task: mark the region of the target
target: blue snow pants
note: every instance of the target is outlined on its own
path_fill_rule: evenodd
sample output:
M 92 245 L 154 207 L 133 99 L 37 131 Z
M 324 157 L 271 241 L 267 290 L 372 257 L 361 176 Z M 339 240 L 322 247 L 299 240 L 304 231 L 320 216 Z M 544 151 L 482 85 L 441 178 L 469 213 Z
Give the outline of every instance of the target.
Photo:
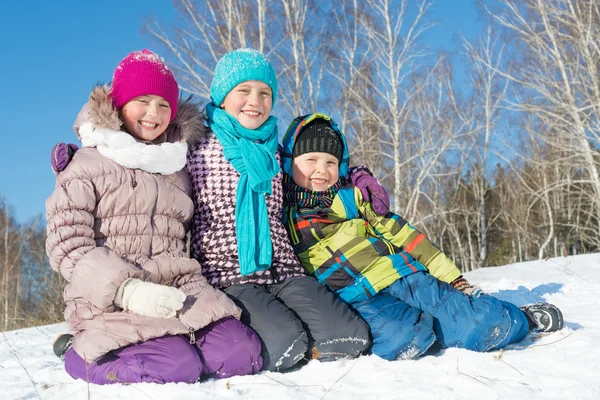
M 528 321 L 524 313 L 514 305 L 485 294 L 478 297 L 468 296 L 446 283 L 437 279 L 428 273 L 420 271 L 398 280 L 371 298 L 351 304 L 369 325 L 373 338 L 372 353 L 387 360 L 412 359 L 424 354 L 436 341 L 441 348 L 456 347 L 482 352 L 501 348 L 509 344 L 518 342 L 524 339 L 528 331 Z

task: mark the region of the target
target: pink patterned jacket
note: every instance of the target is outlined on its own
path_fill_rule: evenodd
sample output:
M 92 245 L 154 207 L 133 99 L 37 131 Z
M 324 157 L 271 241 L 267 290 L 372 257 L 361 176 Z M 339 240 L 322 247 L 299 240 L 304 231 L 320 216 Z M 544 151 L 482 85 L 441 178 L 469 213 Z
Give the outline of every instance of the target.
M 235 230 L 236 189 L 240 175 L 223 156 L 223 148 L 216 137 L 209 133 L 209 137 L 200 139 L 198 144 L 191 146 L 188 152 L 187 168 L 193 185 L 194 212 L 191 243 L 192 257 L 200 261 L 203 273 L 211 285 L 221 288 L 240 283 L 273 284 L 295 276 L 307 275 L 297 258 L 291 245 L 286 231 L 281 221 L 283 196 L 281 172 L 275 176 L 272 182 L 272 195 L 267 197 L 267 202 L 273 247 L 273 258 L 271 268 L 248 276 L 242 276 L 239 271 L 238 252 Z M 276 158 L 281 159 L 277 152 Z

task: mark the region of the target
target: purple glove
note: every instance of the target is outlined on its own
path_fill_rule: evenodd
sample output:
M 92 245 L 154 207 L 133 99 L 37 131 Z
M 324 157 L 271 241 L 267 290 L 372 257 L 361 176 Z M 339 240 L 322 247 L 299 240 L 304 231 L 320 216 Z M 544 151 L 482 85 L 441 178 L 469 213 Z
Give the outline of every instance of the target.
M 65 169 L 70 162 L 75 152 L 79 149 L 77 145 L 73 144 L 67 144 L 60 142 L 53 147 L 51 151 L 51 166 L 54 173 L 56 175 Z
M 352 184 L 360 190 L 365 201 L 370 202 L 374 210 L 377 214 L 382 216 L 387 214 L 390 210 L 390 201 L 389 196 L 386 190 L 373 175 L 367 167 L 361 166 L 352 168 L 349 172 L 349 177 Z

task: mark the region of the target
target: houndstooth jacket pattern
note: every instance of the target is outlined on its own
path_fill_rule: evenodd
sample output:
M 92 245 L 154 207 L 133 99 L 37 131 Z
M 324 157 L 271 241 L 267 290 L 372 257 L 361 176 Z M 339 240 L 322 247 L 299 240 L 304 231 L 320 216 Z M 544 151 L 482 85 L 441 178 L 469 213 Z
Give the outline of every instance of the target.
M 202 139 L 188 151 L 187 168 L 193 185 L 194 215 L 191 236 L 191 255 L 201 263 L 203 273 L 211 285 L 220 288 L 225 288 L 234 284 L 252 283 L 257 284 L 274 284 L 295 276 L 306 275 L 290 243 L 288 235 L 281 221 L 283 208 L 282 172 L 278 173 L 272 181 L 272 194 L 266 198 L 273 246 L 272 268 L 245 276 L 240 275 L 235 227 L 236 190 L 240 175 L 231 164 L 223 157 L 223 148 L 214 135 L 210 132 L 208 137 Z M 278 152 L 275 157 L 280 161 L 280 156 Z

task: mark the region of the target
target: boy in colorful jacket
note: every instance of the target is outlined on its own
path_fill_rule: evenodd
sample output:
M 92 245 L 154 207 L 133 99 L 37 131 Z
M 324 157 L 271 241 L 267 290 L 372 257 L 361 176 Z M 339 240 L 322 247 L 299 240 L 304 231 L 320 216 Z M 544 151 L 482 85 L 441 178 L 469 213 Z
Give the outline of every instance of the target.
M 559 309 L 547 303 L 537 303 L 520 308 L 483 293 L 465 280 L 456 265 L 425 236 L 396 214 L 377 215 L 356 189 L 346 180 L 349 158 L 345 137 L 332 119 L 322 113 L 295 118 L 283 139 L 284 201 L 285 208 L 283 220 L 294 248 L 305 269 L 322 283 L 328 286 L 355 309 L 369 324 L 373 338 L 372 353 L 389 360 L 415 358 L 423 354 L 437 341 L 439 348 L 458 347 L 478 351 L 494 350 L 522 340 L 529 330 L 554 331 L 562 328 L 562 315 Z

